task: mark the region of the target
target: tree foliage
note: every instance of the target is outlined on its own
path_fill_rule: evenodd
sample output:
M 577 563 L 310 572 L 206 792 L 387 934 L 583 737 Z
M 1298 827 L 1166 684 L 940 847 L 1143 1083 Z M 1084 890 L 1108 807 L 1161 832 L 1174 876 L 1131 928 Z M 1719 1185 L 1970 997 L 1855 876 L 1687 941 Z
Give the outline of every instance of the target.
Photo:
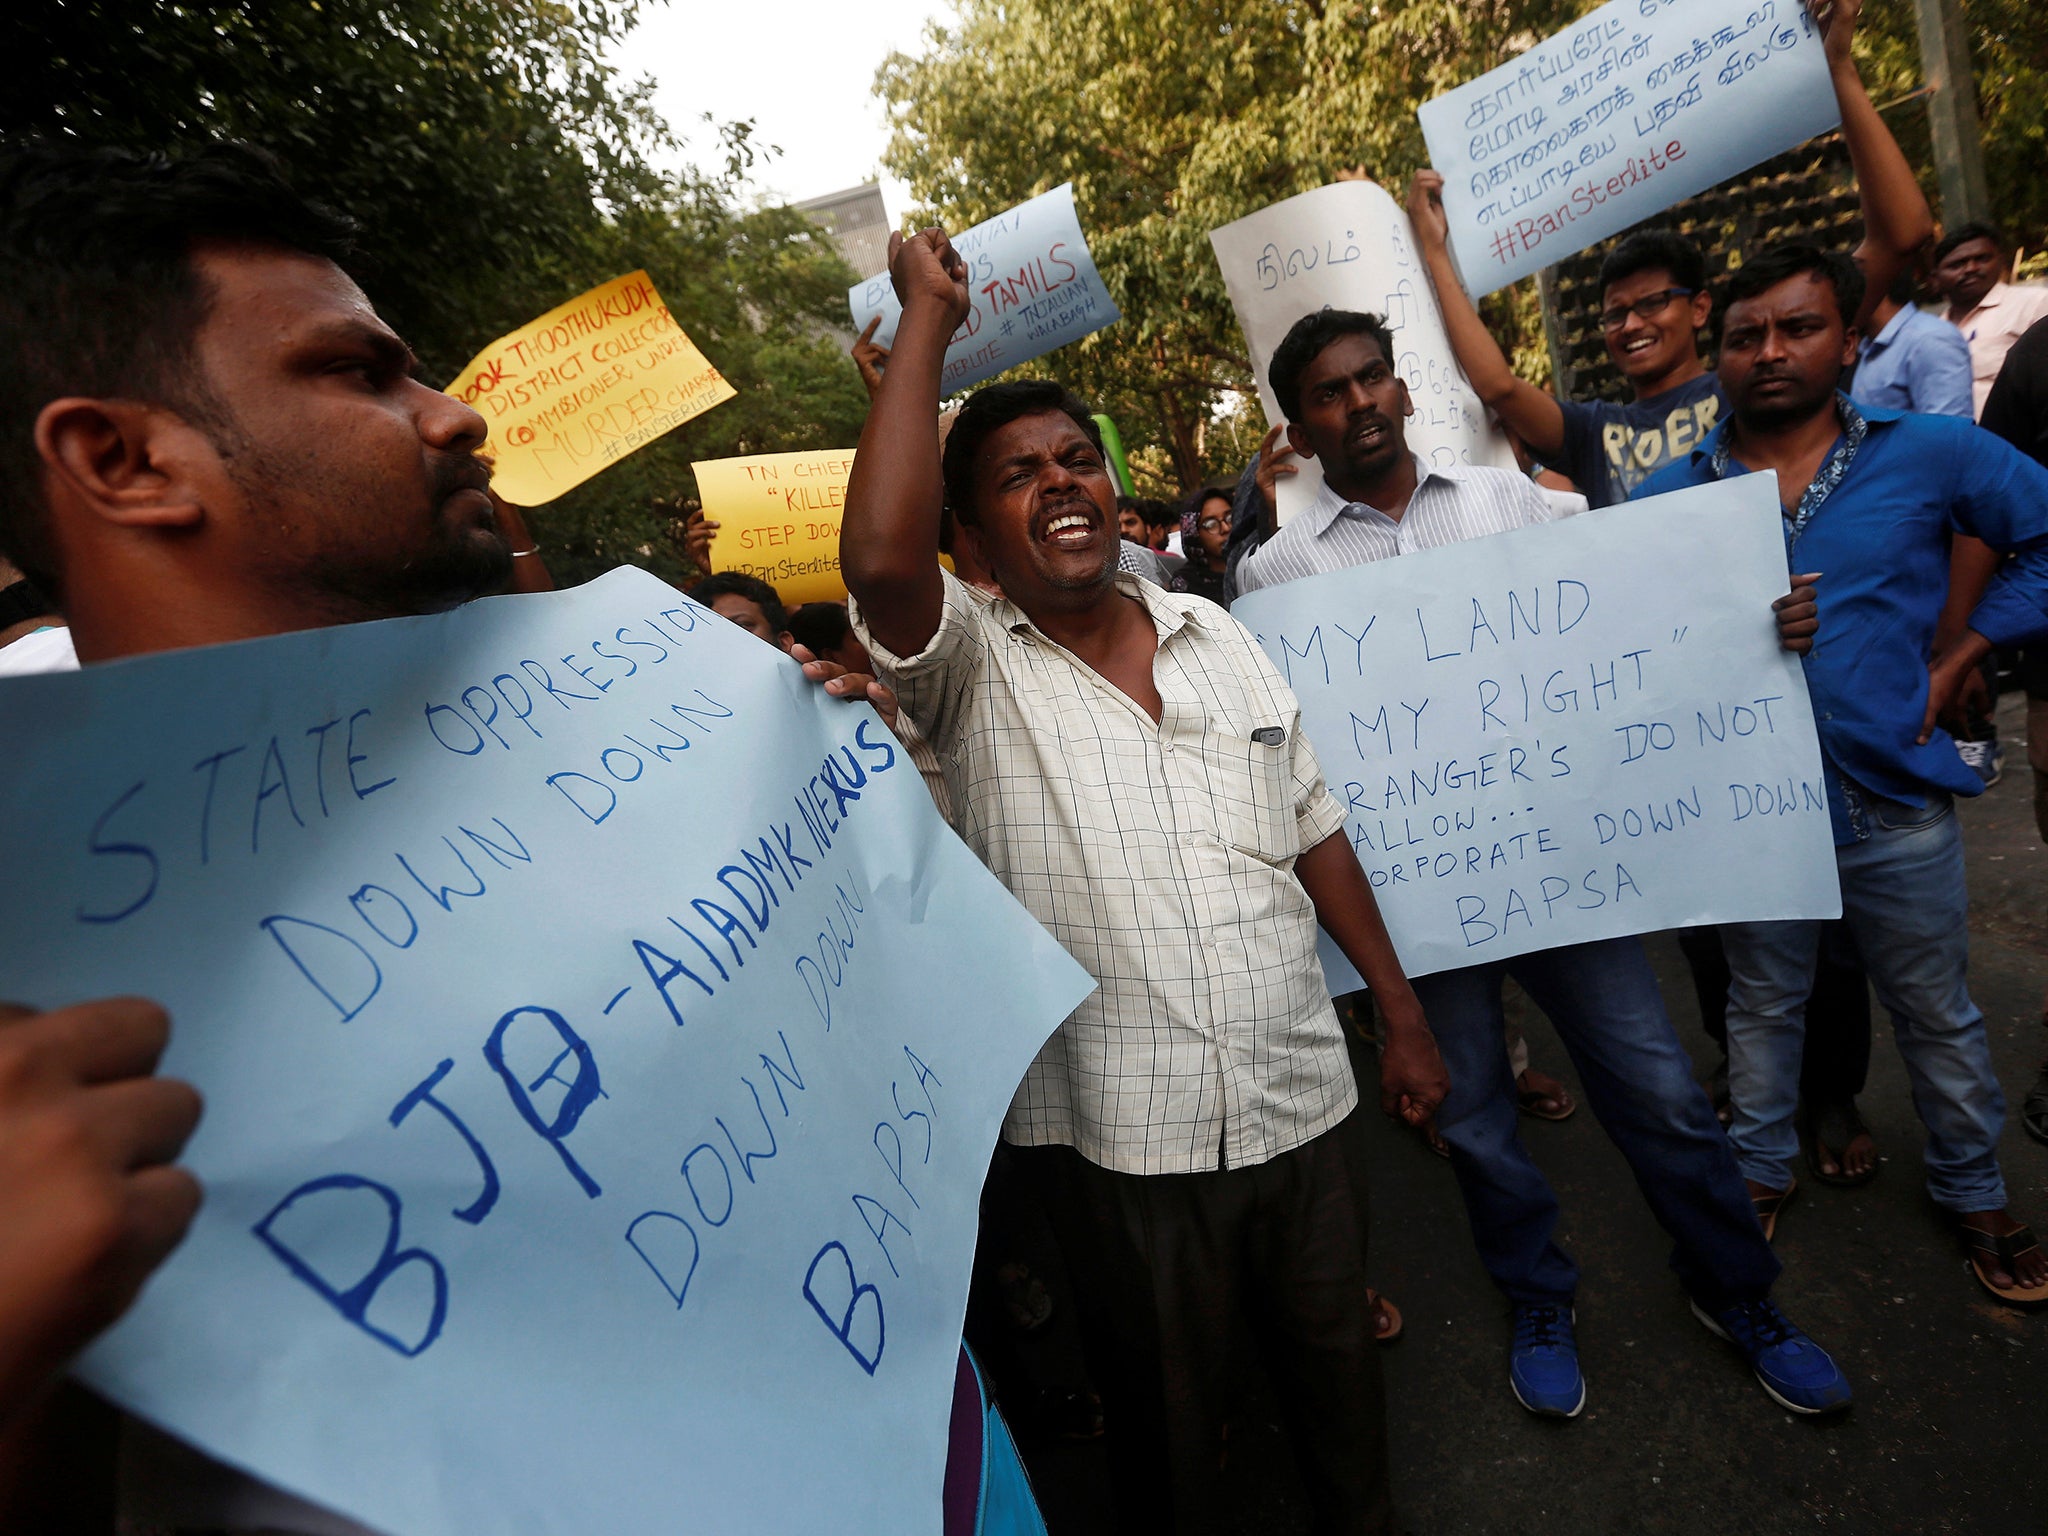
M 1153 489 L 1189 489 L 1239 468 L 1258 432 L 1245 349 L 1208 242 L 1208 230 L 1358 169 L 1399 195 L 1426 155 L 1415 112 L 1422 102 L 1516 56 L 1596 7 L 1601 0 L 1192 0 L 956 0 L 954 17 L 929 29 L 918 55 L 893 54 L 876 77 L 894 127 L 886 163 L 912 187 L 926 214 L 959 229 L 1069 179 L 1098 265 L 1125 319 L 1041 362 L 1113 413 Z M 2035 176 L 2048 126 L 2048 51 L 2040 27 L 2024 25 L 2034 0 L 1962 0 L 1975 45 L 1994 202 L 2035 245 L 2048 227 L 2048 187 Z M 1861 40 L 1871 91 L 1881 103 L 1914 90 L 1920 81 L 1912 8 L 1902 0 L 1869 0 Z M 1494 296 L 1481 306 L 1527 377 L 1548 374 L 1533 280 Z M 1912 153 L 1916 133 L 1907 108 L 1902 135 Z
M 37 59 L 0 94 L 0 134 L 71 134 L 89 141 L 167 150 L 240 137 L 281 154 L 304 190 L 352 214 L 364 229 L 356 276 L 439 381 L 450 378 L 484 343 L 602 280 L 645 266 L 677 319 L 741 394 L 531 515 L 559 577 L 577 579 L 629 559 L 680 576 L 660 503 L 691 493 L 691 458 L 852 443 L 866 407 L 856 374 L 825 328 L 844 324 L 844 288 L 857 278 L 807 220 L 783 210 L 744 211 L 734 190 L 752 155 L 744 124 L 726 129 L 730 176 L 658 173 L 651 160 L 673 144 L 642 83 L 621 81 L 604 55 L 634 22 L 639 0 L 251 0 L 213 6 L 142 0 L 27 0 L 0 15 L 0 43 L 12 60 Z

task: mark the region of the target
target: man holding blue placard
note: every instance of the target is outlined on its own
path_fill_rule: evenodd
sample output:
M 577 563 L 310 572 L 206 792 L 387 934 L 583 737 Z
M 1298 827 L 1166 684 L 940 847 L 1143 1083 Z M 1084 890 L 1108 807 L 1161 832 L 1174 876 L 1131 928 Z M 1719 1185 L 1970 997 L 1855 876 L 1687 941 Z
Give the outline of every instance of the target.
M 1074 1278 L 1104 1411 L 1122 1529 L 1219 1532 L 1229 1519 L 1220 1473 L 1232 1326 L 1248 1324 L 1280 1379 L 1320 1530 L 1391 1530 L 1379 1369 L 1363 1261 L 1363 1213 L 1336 1135 L 1359 1095 L 1315 954 L 1319 920 L 1373 986 L 1388 1019 L 1381 1107 L 1420 1124 L 1447 1091 L 1442 1064 L 1300 723 L 1298 703 L 1250 633 L 1212 604 L 1119 575 L 1115 490 L 1088 412 L 1054 383 L 998 384 L 969 398 L 940 452 L 933 428 L 947 343 L 970 306 L 966 266 L 941 229 L 891 241 L 891 271 L 904 313 L 849 484 L 840 553 L 863 641 L 946 766 L 957 831 L 1100 984 L 1033 1062 L 1003 1128 L 1040 1184 Z M 934 561 L 944 509 L 996 575 L 1000 598 L 966 588 Z
M 1856 356 L 1862 277 L 1848 259 L 1807 245 L 1779 245 L 1749 260 L 1727 283 L 1720 374 L 1732 418 L 1642 488 L 1649 495 L 1759 470 L 1777 474 L 1790 565 L 1819 571 L 1818 630 L 1804 665 L 1819 730 L 1846 922 L 1887 1010 L 1926 1130 L 1928 1192 L 1954 1221 L 1979 1282 L 2002 1302 L 2048 1305 L 2048 1266 L 2030 1230 L 2010 1215 L 1996 1148 L 2006 1111 L 1981 1015 L 1967 992 L 1967 884 L 1953 798 L 1984 789 L 1935 725 L 1968 676 L 1993 646 L 2019 646 L 2048 638 L 2048 473 L 2000 440 L 1952 417 L 1907 414 L 1853 402 L 1838 386 Z M 1804 1011 L 1817 960 L 1818 924 L 1780 921 L 1723 927 L 1732 978 L 1727 1018 L 1735 1152 L 1759 1206 L 1778 1203 L 1790 1186 Z M 2010 557 L 1972 611 L 1962 637 L 1936 655 L 1935 628 L 1948 594 L 1949 537 L 1959 531 Z
M 1846 1408 L 1850 1387 L 1831 1359 L 1778 1311 L 1768 1293 L 1780 1269 L 1753 1212 L 1719 1126 L 1671 1024 L 1640 939 L 1629 937 L 1574 944 L 1417 978 L 1414 986 L 1439 1034 L 1453 1081 L 1437 1125 L 1449 1148 L 1479 1255 L 1512 1308 L 1509 1386 L 1524 1408 L 1545 1416 L 1576 1417 L 1587 1400 L 1575 1342 L 1576 1265 L 1552 1237 L 1560 1210 L 1553 1191 L 1519 1139 L 1514 1077 L 1503 1044 L 1502 985 L 1512 974 L 1551 1019 L 1580 1069 L 1589 1100 L 1675 1244 L 1672 1262 L 1704 1324 L 1736 1344 L 1773 1400 L 1800 1413 Z M 1242 562 L 1238 582 L 1247 591 L 1550 521 L 1552 514 L 1531 483 L 1517 473 L 1480 467 L 1428 468 L 1407 446 L 1404 423 L 1413 410 L 1393 336 L 1378 316 L 1322 309 L 1299 320 L 1274 353 L 1269 378 L 1295 451 L 1320 460 L 1325 482 L 1315 504 Z M 1797 649 L 1811 611 L 1795 600 L 1780 607 L 1780 635 Z

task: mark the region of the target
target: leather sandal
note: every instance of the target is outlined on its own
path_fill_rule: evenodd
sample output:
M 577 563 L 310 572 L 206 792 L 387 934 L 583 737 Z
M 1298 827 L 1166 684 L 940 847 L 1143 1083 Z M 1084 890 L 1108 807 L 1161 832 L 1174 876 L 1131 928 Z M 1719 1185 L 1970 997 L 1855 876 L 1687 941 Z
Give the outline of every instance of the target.
M 2008 1305 L 2030 1308 L 2048 1305 L 2048 1281 L 2034 1287 L 2000 1286 L 1993 1283 L 1989 1273 L 1995 1267 L 2010 1275 L 2017 1275 L 2017 1260 L 2039 1248 L 2032 1230 L 2023 1225 L 2008 1233 L 1993 1234 L 1959 1222 L 1957 1228 L 1973 1273 L 1981 1285 L 1995 1297 Z
M 1767 1242 L 1773 1241 L 1778 1218 L 1784 1207 L 1790 1203 L 1799 1187 L 1795 1178 L 1779 1190 L 1751 1196 L 1756 1215 Z

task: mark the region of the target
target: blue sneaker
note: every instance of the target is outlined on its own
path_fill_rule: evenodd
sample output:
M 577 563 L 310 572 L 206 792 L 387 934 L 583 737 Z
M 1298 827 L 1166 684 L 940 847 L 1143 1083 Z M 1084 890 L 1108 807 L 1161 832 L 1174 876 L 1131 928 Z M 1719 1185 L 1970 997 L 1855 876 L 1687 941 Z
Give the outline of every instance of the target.
M 1512 1334 L 1510 1350 L 1510 1386 L 1517 1400 L 1530 1412 L 1546 1416 L 1575 1418 L 1585 1406 L 1586 1392 L 1574 1340 L 1574 1309 L 1556 1305 L 1515 1305 L 1512 1311 Z
M 1800 1414 L 1820 1414 L 1846 1409 L 1853 1398 L 1848 1380 L 1829 1355 L 1781 1313 L 1769 1298 L 1710 1313 L 1695 1300 L 1691 1310 L 1710 1331 L 1734 1345 L 1748 1361 L 1767 1394 L 1782 1407 Z

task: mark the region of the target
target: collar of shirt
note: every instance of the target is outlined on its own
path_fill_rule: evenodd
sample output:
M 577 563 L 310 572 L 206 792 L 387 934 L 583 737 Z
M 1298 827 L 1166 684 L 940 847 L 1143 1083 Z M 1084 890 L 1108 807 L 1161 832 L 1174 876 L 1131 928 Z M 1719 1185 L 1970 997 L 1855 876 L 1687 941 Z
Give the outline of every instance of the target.
M 1866 437 L 1870 424 L 1894 421 L 1901 413 L 1881 407 L 1859 406 L 1838 389 L 1835 398 L 1837 417 L 1843 430 L 1823 464 L 1805 490 L 1796 509 L 1788 515 L 1791 536 L 1797 538 L 1830 494 L 1839 486 Z M 1726 431 L 1735 421 L 1731 413 L 1690 455 L 1695 464 L 1706 455 L 1714 479 L 1726 479 L 1733 463 L 1732 440 Z
M 1398 525 L 1399 519 L 1366 503 L 1348 501 L 1325 479 L 1312 505 L 1301 514 L 1314 535 L 1321 536 L 1342 516 L 1346 515 Z M 1434 478 L 1453 485 L 1463 479 L 1457 469 L 1431 466 L 1411 452 L 1410 457 L 1417 470 L 1416 490 L 1409 503 L 1411 509 L 1426 482 Z
M 1890 346 L 1895 341 L 1917 312 L 1916 306 L 1909 302 L 1901 307 L 1885 325 L 1874 335 L 1866 335 L 1861 342 L 1861 355 L 1866 357 L 1874 352 Z
M 1228 619 L 1215 605 L 1187 594 L 1173 592 L 1121 569 L 1114 580 L 1119 593 L 1143 603 L 1162 643 L 1192 623 L 1212 632 L 1218 629 L 1217 621 Z M 1017 605 L 1007 597 L 991 597 L 990 617 L 1010 633 L 1032 633 L 1050 640 Z

